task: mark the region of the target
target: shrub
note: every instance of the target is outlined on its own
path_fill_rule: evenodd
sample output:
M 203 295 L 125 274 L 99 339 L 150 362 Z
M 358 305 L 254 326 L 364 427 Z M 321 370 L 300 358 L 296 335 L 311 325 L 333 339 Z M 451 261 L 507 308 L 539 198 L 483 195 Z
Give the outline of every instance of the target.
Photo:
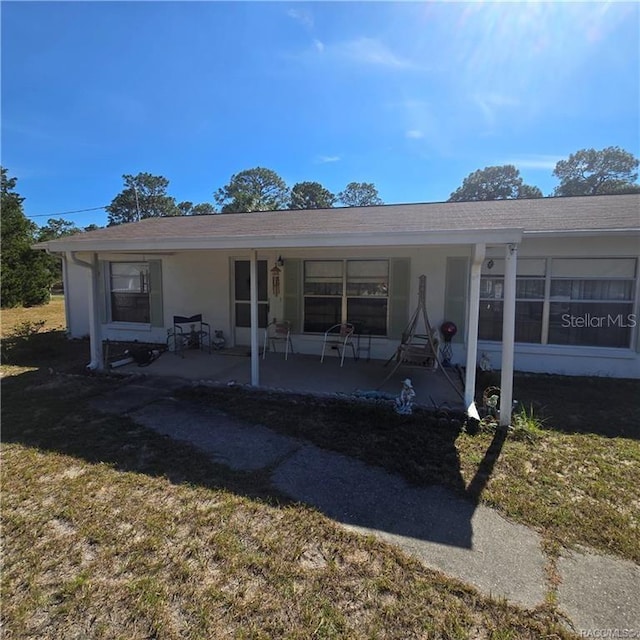
M 509 429 L 509 436 L 515 440 L 533 442 L 539 439 L 543 434 L 543 428 L 545 419 L 539 417 L 534 414 L 533 408 L 530 404 L 529 410 L 523 405 L 518 412 L 513 415 L 512 419 L 512 423 Z

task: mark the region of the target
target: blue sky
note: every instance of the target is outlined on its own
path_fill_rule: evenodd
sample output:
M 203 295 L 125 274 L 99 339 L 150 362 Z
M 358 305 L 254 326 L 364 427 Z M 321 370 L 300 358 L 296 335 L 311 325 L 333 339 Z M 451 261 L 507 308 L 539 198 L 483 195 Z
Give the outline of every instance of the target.
M 107 205 L 123 187 L 122 174 L 146 171 L 170 179 L 169 193 L 179 201 L 212 202 L 213 193 L 239 171 L 258 166 L 272 168 L 289 184 L 314 179 L 336 193 L 351 181 L 374 182 L 385 203 L 445 201 L 470 172 L 490 165 L 514 163 L 527 181 L 549 194 L 557 183 L 551 173 L 557 161 L 582 148 L 620 146 L 639 157 L 640 5 L 636 3 L 493 3 L 263 2 L 2 2 L 2 163 L 17 180 L 27 214 L 34 216 Z M 106 223 L 105 211 L 63 216 L 81 225 Z

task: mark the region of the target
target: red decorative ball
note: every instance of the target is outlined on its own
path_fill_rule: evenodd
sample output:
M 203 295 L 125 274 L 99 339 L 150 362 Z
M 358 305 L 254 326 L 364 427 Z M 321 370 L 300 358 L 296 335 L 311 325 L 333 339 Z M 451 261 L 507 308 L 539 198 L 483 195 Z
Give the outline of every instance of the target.
M 446 340 L 447 338 L 450 339 L 457 333 L 457 326 L 452 321 L 446 321 L 441 324 L 440 330 Z

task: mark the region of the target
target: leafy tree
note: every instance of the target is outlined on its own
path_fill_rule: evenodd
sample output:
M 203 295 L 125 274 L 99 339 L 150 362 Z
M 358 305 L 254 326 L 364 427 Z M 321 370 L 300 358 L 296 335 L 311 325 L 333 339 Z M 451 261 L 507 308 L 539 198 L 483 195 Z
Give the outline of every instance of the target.
M 83 228 L 84 233 L 85 232 L 92 231 L 102 228 L 100 227 L 94 223 L 91 224 Z
M 291 191 L 290 209 L 308 209 L 331 208 L 336 200 L 336 196 L 317 182 L 301 182 L 294 185 Z
M 37 233 L 37 241 L 41 242 L 75 234 L 81 231 L 73 222 L 60 218 L 50 218 L 45 226 L 41 227 Z M 63 287 L 63 279 L 62 262 L 61 258 L 55 255 L 45 255 L 44 258 L 48 262 L 48 266 L 52 279 L 52 288 L 61 290 Z
M 65 236 L 72 235 L 81 231 L 73 222 L 60 218 L 50 218 L 45 226 L 39 228 L 37 236 L 39 242 L 55 239 Z
M 179 210 L 181 215 L 206 215 L 215 214 L 216 212 L 215 208 L 209 203 L 202 203 L 195 205 L 189 201 L 185 201 L 177 204 Z
M 106 209 L 109 215 L 108 222 L 109 226 L 136 221 L 147 218 L 180 215 L 180 211 L 175 203 L 175 199 L 166 193 L 169 182 L 166 178 L 146 173 L 140 173 L 135 176 L 123 174 L 124 188 L 112 201 Z
M 190 201 L 183 201 L 178 203 L 177 202 L 177 207 L 180 213 L 180 215 L 190 215 L 193 208 L 193 203 Z
M 373 183 L 365 183 L 351 182 L 345 187 L 344 191 L 340 192 L 337 197 L 342 204 L 348 207 L 368 206 L 384 204 L 380 198 L 377 190 Z
M 17 182 L 17 178 L 9 178 L 5 168 L 1 168 L 0 203 L 2 214 L 0 218 L 1 246 L 0 275 L 1 283 L 0 298 L 2 307 L 32 306 L 48 302 L 50 295 L 50 286 L 52 277 L 46 255 L 42 252 L 31 249 L 31 245 L 35 242 L 37 226 L 25 217 L 22 207 L 23 198 L 14 191 Z
M 618 147 L 608 147 L 601 150 L 589 149 L 580 150 L 570 155 L 568 159 L 559 161 L 552 174 L 560 180 L 560 185 L 555 188 L 554 195 L 559 196 L 597 195 L 640 192 L 640 185 L 634 183 L 638 177 L 637 169 L 640 162 L 632 154 Z
M 212 204 L 204 202 L 206 203 L 201 203 L 193 206 L 190 215 L 212 215 L 217 213 L 215 208 Z
M 519 199 L 534 198 L 539 198 L 543 197 L 542 191 L 536 186 L 532 186 L 527 184 L 522 184 L 519 190 Z
M 463 180 L 463 184 L 450 195 L 449 202 L 499 200 L 503 199 L 536 198 L 542 197 L 542 191 L 537 187 L 528 185 L 524 183 L 519 171 L 515 166 L 511 165 L 485 167 L 470 174 Z
M 214 199 L 221 207 L 221 213 L 235 213 L 257 211 L 267 211 L 283 209 L 287 207 L 289 200 L 289 190 L 282 178 L 272 170 L 260 167 L 256 167 L 233 175 L 228 184 L 218 190 L 214 195 Z

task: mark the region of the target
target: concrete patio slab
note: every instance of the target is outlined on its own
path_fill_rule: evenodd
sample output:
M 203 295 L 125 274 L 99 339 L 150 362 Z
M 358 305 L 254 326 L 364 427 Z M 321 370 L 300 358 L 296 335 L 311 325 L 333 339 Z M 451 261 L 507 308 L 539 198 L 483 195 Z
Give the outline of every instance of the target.
M 449 383 L 442 372 L 416 367 L 401 367 L 386 383 L 382 384 L 390 369 L 384 367 L 384 362 L 379 360 L 370 361 L 346 359 L 343 368 L 336 357 L 326 358 L 324 363 L 320 363 L 319 357 L 299 354 L 290 355 L 287 361 L 280 353 L 268 355 L 265 360 L 260 359 L 260 387 L 301 393 L 328 394 L 338 393 L 351 394 L 355 392 L 376 390 L 397 396 L 401 389 L 403 379 L 411 377 L 416 394 L 416 402 L 422 405 L 438 407 L 443 406 L 458 409 L 464 409 L 461 396 L 462 386 L 455 369 L 447 370 L 456 388 Z M 177 377 L 192 381 L 212 382 L 222 384 L 234 383 L 250 384 L 250 358 L 245 356 L 225 355 L 224 351 L 209 354 L 201 351 L 186 351 L 184 359 L 168 352 L 148 366 L 129 365 L 116 369 L 118 373 L 142 373 L 150 377 Z

